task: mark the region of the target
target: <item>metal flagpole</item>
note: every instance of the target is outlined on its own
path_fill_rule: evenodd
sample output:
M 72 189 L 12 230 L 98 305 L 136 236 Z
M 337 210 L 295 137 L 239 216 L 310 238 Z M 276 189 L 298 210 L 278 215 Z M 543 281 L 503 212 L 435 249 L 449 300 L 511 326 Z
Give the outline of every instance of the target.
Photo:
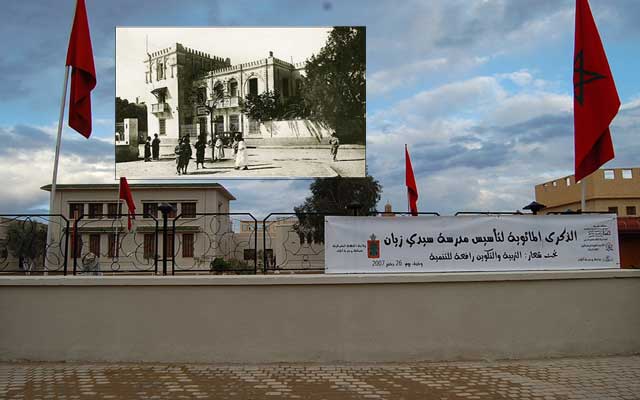
M 49 215 L 53 213 L 54 204 L 56 192 L 57 175 L 58 169 L 60 149 L 61 145 L 62 127 L 64 119 L 64 115 L 68 82 L 70 66 L 66 64 L 61 101 L 59 119 L 57 134 L 56 145 L 52 178 L 52 185 L 50 195 Z M 50 217 L 47 229 L 47 233 L 45 257 L 45 269 L 44 273 L 46 276 L 48 269 L 48 260 L 47 253 L 52 243 L 52 228 L 51 217 Z M 71 38 L 71 33 L 77 9 L 77 0 L 74 3 L 74 11 L 69 32 L 69 39 L 67 42 L 68 44 Z M 62 208 L 59 213 L 62 214 Z
M 580 181 L 581 189 L 581 210 L 582 212 L 587 211 L 586 208 L 586 192 L 585 177 Z
M 70 66 L 66 65 L 65 68 L 65 72 L 63 88 L 60 109 L 59 120 L 57 132 L 56 147 L 55 151 L 53 171 L 51 192 L 50 193 L 50 199 L 49 214 L 54 213 L 54 204 L 56 193 L 56 188 L 58 167 L 61 143 L 62 130 L 66 100 L 67 89 Z M 50 216 L 47 232 L 47 248 L 52 244 L 52 227 L 51 218 Z M 48 269 L 47 262 L 45 262 L 45 275 Z

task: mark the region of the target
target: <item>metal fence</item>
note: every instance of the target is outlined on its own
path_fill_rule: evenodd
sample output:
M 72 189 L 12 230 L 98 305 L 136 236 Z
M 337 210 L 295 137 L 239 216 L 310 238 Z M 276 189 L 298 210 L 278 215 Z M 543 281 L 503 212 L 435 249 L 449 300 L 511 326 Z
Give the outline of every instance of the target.
M 22 214 L 0 215 L 0 274 L 46 274 L 101 275 L 130 274 L 169 275 L 194 274 L 321 273 L 325 269 L 324 218 L 330 215 L 346 215 L 319 213 L 271 213 L 259 221 L 251 213 L 195 213 L 193 209 L 176 216 L 174 210 L 152 210 L 145 214 L 135 214 L 130 230 L 127 215 L 99 214 L 75 215 L 73 220 L 58 214 Z M 454 215 L 519 215 L 521 212 L 463 211 Z M 368 216 L 411 218 L 411 212 L 367 212 Z M 435 212 L 422 212 L 417 215 L 438 216 Z

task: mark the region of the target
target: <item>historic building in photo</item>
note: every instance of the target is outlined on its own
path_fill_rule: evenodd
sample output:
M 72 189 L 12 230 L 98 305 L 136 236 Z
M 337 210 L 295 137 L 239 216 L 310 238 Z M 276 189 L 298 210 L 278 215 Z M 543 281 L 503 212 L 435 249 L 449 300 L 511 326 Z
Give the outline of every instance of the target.
M 259 94 L 269 91 L 278 92 L 283 100 L 300 92 L 305 62 L 292 64 L 275 57 L 272 52 L 257 60 L 235 65 L 229 59 L 195 50 L 177 43 L 173 46 L 149 53 L 145 62 L 145 73 L 146 91 L 143 96 L 147 105 L 148 135 L 158 134 L 164 146 L 175 145 L 178 138 L 187 135 L 193 138 L 205 134 L 210 140 L 213 133 L 224 133 L 227 138 L 232 133 L 241 133 L 247 142 L 252 144 L 266 143 L 283 139 L 311 140 L 317 142 L 331 134 L 327 128 L 308 121 L 275 121 L 266 126 L 250 119 L 240 111 L 240 100 L 248 94 Z

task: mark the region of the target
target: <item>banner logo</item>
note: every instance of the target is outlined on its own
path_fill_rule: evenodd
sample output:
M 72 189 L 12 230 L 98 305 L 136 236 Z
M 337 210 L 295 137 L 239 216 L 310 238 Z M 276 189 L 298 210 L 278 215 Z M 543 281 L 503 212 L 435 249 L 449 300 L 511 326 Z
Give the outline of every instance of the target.
M 380 241 L 375 239 L 376 238 L 375 234 L 372 234 L 367 242 L 367 250 L 368 258 L 372 258 L 376 259 L 380 257 Z

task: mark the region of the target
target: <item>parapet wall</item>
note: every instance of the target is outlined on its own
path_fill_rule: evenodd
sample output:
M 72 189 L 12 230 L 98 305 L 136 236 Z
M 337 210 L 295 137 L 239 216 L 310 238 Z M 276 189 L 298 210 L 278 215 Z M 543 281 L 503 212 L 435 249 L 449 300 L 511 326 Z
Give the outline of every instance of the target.
M 259 363 L 272 362 L 361 362 L 533 358 L 640 353 L 640 312 L 640 271 L 624 270 L 563 272 L 347 275 L 167 277 L 1 277 L 0 285 L 0 360 Z

